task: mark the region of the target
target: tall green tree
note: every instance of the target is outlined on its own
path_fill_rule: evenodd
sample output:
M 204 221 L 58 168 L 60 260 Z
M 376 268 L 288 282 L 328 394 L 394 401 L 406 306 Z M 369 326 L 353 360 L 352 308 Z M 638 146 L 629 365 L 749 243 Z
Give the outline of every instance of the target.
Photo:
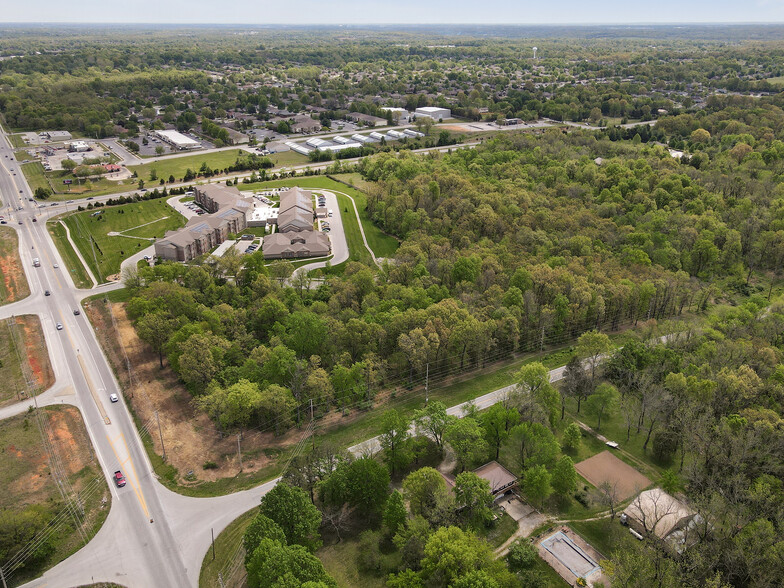
M 466 466 L 486 456 L 488 447 L 483 435 L 483 431 L 478 422 L 474 419 L 467 417 L 456 420 L 449 425 L 445 431 L 444 436 L 446 441 L 452 448 L 455 453 L 461 471 L 465 470 Z
M 389 465 L 391 473 L 394 475 L 395 471 L 408 465 L 411 460 L 411 454 L 409 449 L 410 433 L 410 422 L 405 418 L 394 408 L 385 412 L 382 416 L 380 439 L 380 443 L 385 452 L 385 459 Z
M 314 552 L 320 545 L 319 528 L 321 524 L 322 516 L 318 510 L 311 502 L 307 494 L 300 488 L 291 486 L 283 482 L 279 482 L 266 494 L 261 499 L 260 513 L 266 516 L 277 524 L 283 531 L 289 544 L 301 545 Z

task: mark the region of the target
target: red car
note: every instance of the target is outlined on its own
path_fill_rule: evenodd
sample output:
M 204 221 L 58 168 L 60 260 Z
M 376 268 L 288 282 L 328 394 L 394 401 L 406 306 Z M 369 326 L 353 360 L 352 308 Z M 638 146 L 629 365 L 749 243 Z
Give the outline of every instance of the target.
M 119 470 L 114 472 L 114 478 L 115 482 L 118 487 L 124 487 L 126 484 L 126 480 L 121 471 Z

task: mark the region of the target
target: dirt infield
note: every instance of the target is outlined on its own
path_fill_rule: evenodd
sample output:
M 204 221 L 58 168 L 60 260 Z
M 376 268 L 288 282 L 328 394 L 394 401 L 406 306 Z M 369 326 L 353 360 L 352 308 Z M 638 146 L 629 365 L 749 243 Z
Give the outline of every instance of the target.
M 632 496 L 650 485 L 651 481 L 645 476 L 629 465 L 624 462 L 608 451 L 604 451 L 576 464 L 575 468 L 581 476 L 597 488 L 606 482 L 617 487 L 617 498 L 622 501 Z

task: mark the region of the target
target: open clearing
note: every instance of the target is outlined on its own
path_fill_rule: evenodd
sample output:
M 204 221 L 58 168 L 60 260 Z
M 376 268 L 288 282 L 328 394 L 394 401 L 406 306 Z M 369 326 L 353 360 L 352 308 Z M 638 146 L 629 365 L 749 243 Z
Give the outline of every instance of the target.
M 133 190 L 137 185 L 136 181 L 131 180 L 119 181 L 114 181 L 102 178 L 89 181 L 76 179 L 70 172 L 59 170 L 46 172 L 39 161 L 19 165 L 30 185 L 32 191 L 39 187 L 50 189 L 53 193 L 49 200 L 58 201 L 89 196 L 98 196 Z M 64 184 L 63 180 L 71 180 L 72 184 Z
M 15 230 L 5 226 L 0 226 L 0 305 L 17 301 L 29 296 L 30 292 L 28 284 L 22 268 L 18 252 L 18 238 Z
M 651 484 L 650 480 L 631 466 L 627 464 L 608 451 L 604 451 L 576 464 L 575 468 L 581 476 L 597 488 L 606 482 L 617 487 L 618 499 L 622 501 L 627 499 L 639 492 Z
M 59 406 L 40 409 L 40 420 L 31 412 L 0 421 L 0 487 L 4 490 L 0 495 L 0 509 L 5 513 L 0 525 L 12 525 L 26 521 L 18 543 L 4 543 L 0 559 L 6 566 L 6 578 L 12 587 L 35 577 L 77 550 L 83 545 L 80 535 L 76 530 L 74 518 L 67 516 L 52 520 L 66 508 L 54 479 L 68 479 L 63 487 L 71 486 L 80 495 L 84 514 L 77 508 L 78 519 L 88 539 L 95 534 L 108 514 L 110 494 L 96 459 L 79 411 L 75 407 Z M 44 528 L 55 529 L 47 542 L 47 548 L 38 550 L 39 557 L 27 560 L 24 568 L 9 569 L 8 562 L 12 561 L 15 554 L 39 531 Z M 52 470 L 49 457 L 43 443 L 41 426 L 62 466 Z M 9 532 L 9 527 L 0 528 L 0 533 Z
M 156 161 L 127 167 L 132 172 L 136 172 L 138 177 L 146 182 L 150 181 L 151 172 L 155 170 L 157 177 L 168 181 L 170 176 L 174 176 L 175 180 L 181 181 L 189 168 L 197 175 L 203 163 L 213 170 L 223 170 L 234 164 L 239 155 L 245 155 L 249 153 L 241 149 L 232 149 L 223 151 L 204 153 L 198 153 L 189 156 L 173 157 L 166 158 Z M 295 165 L 307 163 L 308 159 L 304 156 L 291 152 L 286 152 L 269 156 L 276 166 L 285 165 Z
M 54 376 L 41 327 L 40 319 L 34 315 L 22 315 L 0 321 L 0 380 L 3 384 L 0 388 L 0 406 L 8 405 L 24 399 L 31 395 L 36 395 L 51 387 L 54 382 Z
M 163 236 L 166 231 L 178 228 L 185 224 L 185 218 L 168 205 L 163 198 L 116 206 L 84 211 L 66 216 L 63 220 L 68 227 L 72 238 L 97 279 L 104 281 L 111 275 L 119 273 L 121 261 L 153 243 L 155 239 Z

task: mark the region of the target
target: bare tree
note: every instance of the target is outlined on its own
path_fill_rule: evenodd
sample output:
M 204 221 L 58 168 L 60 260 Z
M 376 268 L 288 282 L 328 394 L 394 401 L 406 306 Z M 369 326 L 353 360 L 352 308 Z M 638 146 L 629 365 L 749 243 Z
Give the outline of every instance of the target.
M 616 517 L 616 508 L 621 501 L 617 482 L 604 481 L 597 489 L 599 493 L 599 500 L 601 504 L 609 509 L 611 513 L 611 521 Z

